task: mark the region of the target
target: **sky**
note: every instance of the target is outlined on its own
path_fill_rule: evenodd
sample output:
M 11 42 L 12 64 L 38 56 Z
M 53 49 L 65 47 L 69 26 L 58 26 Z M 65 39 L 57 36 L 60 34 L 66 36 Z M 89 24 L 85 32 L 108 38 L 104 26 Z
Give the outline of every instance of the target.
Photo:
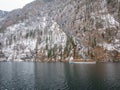
M 13 10 L 14 9 L 21 8 L 27 4 L 28 3 L 32 2 L 34 0 L 0 0 L 0 10 L 9 11 Z

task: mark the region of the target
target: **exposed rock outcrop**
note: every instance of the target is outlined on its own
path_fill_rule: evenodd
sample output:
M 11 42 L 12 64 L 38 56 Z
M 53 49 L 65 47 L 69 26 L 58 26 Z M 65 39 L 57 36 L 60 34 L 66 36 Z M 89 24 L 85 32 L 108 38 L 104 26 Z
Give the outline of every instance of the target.
M 62 60 L 68 61 L 71 56 L 75 59 L 84 59 L 82 60 L 92 59 L 98 61 L 119 61 L 120 45 L 120 29 L 119 25 L 120 21 L 119 19 L 120 9 L 120 1 L 118 0 L 37 0 L 28 4 L 24 7 L 21 9 L 14 10 L 10 12 L 5 16 L 3 20 L 0 21 L 0 37 L 1 49 L 4 54 L 7 58 L 8 61 L 16 60 L 17 61 L 64 61 Z

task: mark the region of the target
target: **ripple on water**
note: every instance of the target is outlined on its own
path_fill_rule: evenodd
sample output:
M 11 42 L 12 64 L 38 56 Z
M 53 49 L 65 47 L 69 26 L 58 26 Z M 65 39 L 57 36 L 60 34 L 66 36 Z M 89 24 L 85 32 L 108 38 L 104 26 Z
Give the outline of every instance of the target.
M 120 90 L 120 64 L 114 64 L 116 63 L 110 64 L 102 64 L 90 65 L 86 65 L 62 63 L 39 63 L 19 62 L 21 63 L 15 62 L 1 62 L 0 65 L 0 90 L 41 90 Z

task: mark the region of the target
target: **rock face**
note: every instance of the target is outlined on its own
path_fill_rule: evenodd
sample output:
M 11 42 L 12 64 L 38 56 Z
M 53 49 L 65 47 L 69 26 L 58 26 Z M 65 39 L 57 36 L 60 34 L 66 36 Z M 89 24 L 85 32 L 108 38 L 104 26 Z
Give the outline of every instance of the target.
M 9 12 L 5 11 L 0 10 L 0 25 L 1 27 L 1 23 L 5 18 L 8 14 L 8 13 Z
M 0 18 L 6 17 L 5 16 L 9 13 L 6 11 L 1 11 L 0 9 Z
M 6 15 L 3 17 L 5 18 L 0 20 L 0 44 L 1 51 L 4 55 L 7 61 L 64 61 L 62 60 L 67 61 L 72 57 L 75 59 L 84 59 L 82 60 L 92 59 L 98 61 L 119 61 L 120 45 L 120 29 L 119 25 L 120 21 L 119 19 L 120 9 L 120 1 L 118 0 L 37 0 L 35 1 L 30 3 L 21 9 L 17 9 L 10 12 Z M 2 15 L 0 13 L 0 19 Z

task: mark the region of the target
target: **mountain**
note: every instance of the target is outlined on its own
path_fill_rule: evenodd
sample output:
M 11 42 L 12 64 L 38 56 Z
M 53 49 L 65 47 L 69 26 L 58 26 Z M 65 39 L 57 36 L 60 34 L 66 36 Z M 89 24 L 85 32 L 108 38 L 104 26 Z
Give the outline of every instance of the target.
M 0 10 L 0 20 L 1 22 L 4 18 L 5 17 L 6 17 L 8 13 L 9 12 L 5 11 Z
M 1 18 L 5 17 L 8 13 L 9 12 L 5 11 L 0 10 L 0 18 Z
M 120 59 L 120 29 L 119 25 L 120 21 L 120 1 L 118 0 L 37 0 L 28 4 L 21 9 L 17 9 L 10 12 L 6 15 L 2 21 L 0 21 L 0 38 L 1 58 L 1 62 L 2 60 L 13 61 L 67 61 L 72 57 L 77 60 L 80 59 L 86 60 L 90 59 L 95 60 L 99 62 L 114 61 L 119 61 Z

